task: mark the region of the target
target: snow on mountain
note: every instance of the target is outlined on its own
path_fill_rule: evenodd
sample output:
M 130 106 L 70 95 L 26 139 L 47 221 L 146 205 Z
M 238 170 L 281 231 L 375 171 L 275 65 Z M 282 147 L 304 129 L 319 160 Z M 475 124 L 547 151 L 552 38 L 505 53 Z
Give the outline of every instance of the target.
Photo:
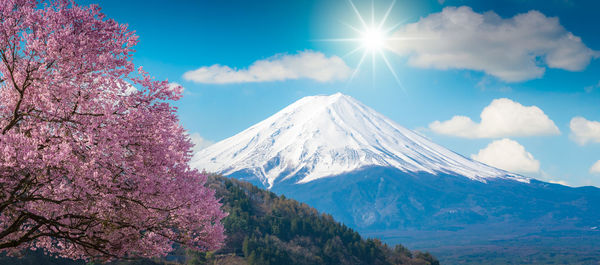
M 506 178 L 529 183 L 527 178 L 486 165 L 457 154 L 394 122 L 349 96 L 337 93 L 329 96 L 314 96 L 304 97 L 268 118 L 241 132 L 196 153 L 192 159 L 191 165 L 198 169 L 227 175 L 244 170 L 252 173 L 268 188 L 281 181 L 290 179 L 299 183 L 305 183 L 324 177 L 337 175 L 369 166 L 380 166 L 396 168 L 405 172 L 427 172 L 433 174 L 443 173 L 462 176 L 483 182 L 490 178 Z

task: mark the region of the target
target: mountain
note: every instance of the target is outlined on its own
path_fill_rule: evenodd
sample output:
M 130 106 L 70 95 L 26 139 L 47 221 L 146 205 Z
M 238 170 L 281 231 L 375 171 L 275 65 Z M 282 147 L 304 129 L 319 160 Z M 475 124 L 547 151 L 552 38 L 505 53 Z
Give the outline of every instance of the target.
M 198 168 L 227 175 L 239 176 L 270 189 L 282 182 L 306 183 L 329 176 L 333 176 L 371 166 L 390 167 L 404 172 L 459 175 L 482 182 L 492 179 L 507 179 L 528 182 L 527 178 L 488 166 L 457 154 L 433 142 L 413 131 L 406 129 L 349 96 L 339 93 L 329 96 L 312 96 L 303 98 L 285 108 L 272 116 L 234 136 L 217 143 L 197 153 L 192 160 L 192 166 Z
M 108 265 L 165 265 L 188 264 L 253 265 L 286 264 L 290 265 L 341 264 L 390 265 L 394 264 L 439 265 L 438 261 L 428 253 L 409 250 L 401 245 L 391 247 L 375 239 L 364 239 L 356 232 L 344 225 L 337 222 L 329 215 L 320 213 L 309 206 L 262 189 L 245 182 L 214 175 L 208 177 L 207 186 L 216 191 L 216 196 L 222 198 L 223 208 L 229 214 L 223 221 L 227 237 L 224 246 L 218 251 L 207 253 L 188 251 L 179 248 L 173 253 L 162 259 L 125 260 L 108 263 Z M 14 258 L 0 257 L 0 264 L 21 265 L 35 264 L 40 265 L 81 265 L 90 263 L 48 257 L 39 252 L 33 252 L 23 258 Z
M 566 257 L 561 262 L 577 264 L 581 257 L 588 261 L 600 263 L 600 189 L 593 187 L 574 188 L 548 183 L 491 167 L 462 156 L 434 143 L 418 133 L 401 126 L 352 98 L 338 93 L 330 96 L 315 96 L 302 98 L 272 116 L 237 134 L 196 153 L 192 160 L 192 166 L 238 179 L 242 179 L 305 203 L 331 215 L 337 220 L 367 236 L 377 237 L 389 243 L 401 243 L 412 248 L 429 250 L 445 264 L 463 263 L 471 257 L 489 257 L 502 263 L 521 263 L 521 258 L 538 253 L 540 260 L 559 252 L 551 258 Z M 480 259 L 474 259 L 474 264 L 481 263 Z

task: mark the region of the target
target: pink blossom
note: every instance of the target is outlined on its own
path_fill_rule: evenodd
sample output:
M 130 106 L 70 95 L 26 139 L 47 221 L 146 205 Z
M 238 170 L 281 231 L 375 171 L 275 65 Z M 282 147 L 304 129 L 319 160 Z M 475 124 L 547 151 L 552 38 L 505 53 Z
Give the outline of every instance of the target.
M 224 239 L 222 221 L 225 216 L 213 191 L 205 187 L 206 176 L 188 166 L 192 144 L 179 123 L 175 109 L 169 102 L 181 98 L 181 89 L 171 89 L 168 82 L 155 80 L 141 68 L 137 71 L 132 61 L 133 50 L 138 38 L 123 25 L 105 17 L 97 6 L 83 7 L 68 1 L 0 0 L 0 181 L 0 252 L 14 254 L 26 249 L 41 249 L 59 256 L 75 259 L 105 259 L 134 256 L 148 257 L 166 255 L 174 242 L 198 250 L 213 250 L 220 247 Z M 126 90 L 133 85 L 137 90 Z

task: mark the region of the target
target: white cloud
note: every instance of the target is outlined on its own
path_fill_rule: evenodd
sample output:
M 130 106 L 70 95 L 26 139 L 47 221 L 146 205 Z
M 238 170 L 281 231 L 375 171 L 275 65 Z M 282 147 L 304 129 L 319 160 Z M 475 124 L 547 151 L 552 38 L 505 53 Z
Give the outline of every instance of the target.
M 570 136 L 572 140 L 581 145 L 591 142 L 600 143 L 600 122 L 596 121 L 590 121 L 582 117 L 577 116 L 571 119 L 570 124 L 571 135 Z
M 600 160 L 597 161 L 597 162 L 592 165 L 589 171 L 591 173 L 600 174 Z
M 431 14 L 415 23 L 406 25 L 394 33 L 394 37 L 401 39 L 391 43 L 390 48 L 399 54 L 408 56 L 410 64 L 417 67 L 443 69 L 467 69 L 481 71 L 509 82 L 516 82 L 539 78 L 544 74 L 546 67 L 575 71 L 583 70 L 593 58 L 599 57 L 600 53 L 589 48 L 576 36 L 564 28 L 556 17 L 548 17 L 537 11 L 531 11 L 508 18 L 502 18 L 494 12 L 476 13 L 469 6 L 443 8 L 442 12 Z
M 237 69 L 216 64 L 211 66 L 205 66 L 192 71 L 186 72 L 183 76 L 185 80 L 201 83 L 216 84 L 259 82 L 281 81 L 293 79 L 311 79 L 320 82 L 325 82 L 339 80 L 344 80 L 350 76 L 351 70 L 340 57 L 336 56 L 326 57 L 323 53 L 307 50 L 294 55 L 280 54 L 274 56 L 263 60 L 256 61 L 246 69 Z
M 192 150 L 194 154 L 203 149 L 213 144 L 214 144 L 214 142 L 204 139 L 206 138 L 201 137 L 199 133 L 193 133 L 189 135 L 191 140 L 194 145 L 194 146 L 192 149 Z
M 480 150 L 478 154 L 471 155 L 471 158 L 480 162 L 502 169 L 512 172 L 521 173 L 532 173 L 539 172 L 540 162 L 534 158 L 532 154 L 526 151 L 524 147 L 514 140 L 506 138 L 494 141 L 485 148 Z
M 560 132 L 554 123 L 541 109 L 536 106 L 524 106 L 519 103 L 506 98 L 500 98 L 492 101 L 490 105 L 486 106 L 480 114 L 481 122 L 477 123 L 465 116 L 455 116 L 446 122 L 434 121 L 428 127 L 435 133 L 467 138 L 496 138 L 512 136 L 526 136 L 559 134 Z

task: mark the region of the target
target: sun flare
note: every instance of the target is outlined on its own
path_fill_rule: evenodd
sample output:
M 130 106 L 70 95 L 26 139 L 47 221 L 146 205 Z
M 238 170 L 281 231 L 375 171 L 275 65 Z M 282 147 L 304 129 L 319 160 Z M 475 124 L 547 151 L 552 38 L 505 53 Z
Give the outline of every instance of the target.
M 373 70 L 373 75 L 375 75 L 375 69 L 376 59 L 379 58 L 383 61 L 388 69 L 393 75 L 399 86 L 403 87 L 398 77 L 386 56 L 386 51 L 390 50 L 390 42 L 396 39 L 392 37 L 391 32 L 401 24 L 397 24 L 391 27 L 385 27 L 386 22 L 396 1 L 392 2 L 380 20 L 376 21 L 375 17 L 376 17 L 374 5 L 372 1 L 371 10 L 371 16 L 370 23 L 367 22 L 351 0 L 348 1 L 359 21 L 360 21 L 360 25 L 354 25 L 344 24 L 357 34 L 357 36 L 349 38 L 326 39 L 325 41 L 346 42 L 356 43 L 357 47 L 346 54 L 344 57 L 346 57 L 362 51 L 362 55 L 350 79 L 352 80 L 363 64 L 367 56 L 370 56 Z
M 386 39 L 385 33 L 379 29 L 374 27 L 366 30 L 362 33 L 361 37 L 361 41 L 364 48 L 372 52 L 381 50 L 385 45 Z

